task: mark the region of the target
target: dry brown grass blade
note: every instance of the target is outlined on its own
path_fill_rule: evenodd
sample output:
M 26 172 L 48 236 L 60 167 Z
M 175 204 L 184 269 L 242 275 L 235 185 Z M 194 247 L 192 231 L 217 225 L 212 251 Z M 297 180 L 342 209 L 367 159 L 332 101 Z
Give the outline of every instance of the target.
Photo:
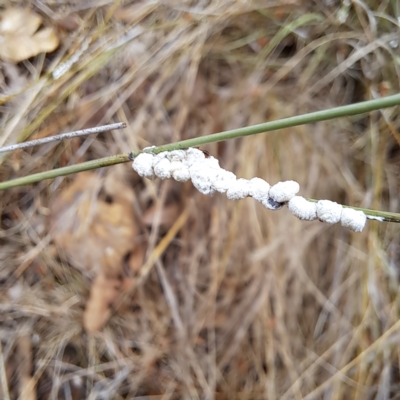
M 126 164 L 110 168 L 97 190 L 108 211 L 115 200 L 107 190 L 128 196 L 122 222 L 137 221 L 137 234 L 128 242 L 135 248 L 144 248 L 151 237 L 147 261 L 141 270 L 135 253 L 127 253 L 118 264 L 124 280 L 109 319 L 102 329 L 88 336 L 81 323 L 95 273 L 75 267 L 66 251 L 52 242 L 49 230 L 54 201 L 70 185 L 71 177 L 0 192 L 0 373 L 10 399 L 18 397 L 17 337 L 30 337 L 32 349 L 32 383 L 40 398 L 186 398 L 245 399 L 396 398 L 399 382 L 398 322 L 400 315 L 398 298 L 400 253 L 398 225 L 370 222 L 362 234 L 352 234 L 338 227 L 297 221 L 284 209 L 278 213 L 268 212 L 249 198 L 234 204 L 221 196 L 206 197 L 194 192 L 190 184 L 163 183 L 139 179 Z M 45 26 L 55 27 L 61 46 L 52 54 L 37 56 L 18 64 L 0 65 L 0 142 L 15 143 L 27 136 L 38 138 L 98 125 L 116 118 L 127 123 L 128 129 L 114 136 L 100 135 L 97 140 L 75 139 L 55 146 L 50 144 L 9 155 L 2 163 L 0 181 L 154 145 L 159 145 L 274 120 L 399 93 L 398 42 L 398 9 L 375 1 L 344 3 L 293 2 L 269 3 L 253 1 L 132 2 L 34 3 L 31 10 L 42 16 Z M 244 178 L 259 176 L 271 183 L 296 178 L 304 195 L 364 207 L 399 212 L 399 111 L 394 109 L 287 129 L 281 132 L 203 146 L 227 169 Z M 165 217 L 169 206 L 179 204 L 178 214 L 165 224 L 157 224 L 156 218 L 141 224 L 142 216 L 156 208 Z M 125 223 L 114 224 L 111 237 L 89 253 L 102 254 L 107 243 L 122 243 Z M 319 24 L 303 22 L 303 15 L 318 15 Z M 52 75 L 65 62 L 66 72 Z M 65 227 L 71 219 L 66 218 L 59 223 Z M 23 0 L 12 3 L 25 8 Z
M 346 374 L 349 370 L 355 366 L 372 352 L 377 350 L 382 344 L 384 342 L 400 328 L 400 321 L 399 321 L 391 327 L 381 336 L 372 344 L 365 350 L 339 371 L 337 372 L 329 379 L 306 396 L 303 399 L 308 400 L 314 399 L 328 386 L 333 382 L 338 379 L 340 379 L 342 374 Z
M 181 214 L 173 225 L 168 232 L 157 245 L 144 264 L 141 269 L 139 275 L 139 283 L 143 283 L 147 276 L 150 272 L 156 262 L 161 256 L 165 251 L 168 246 L 175 237 L 179 231 L 184 225 L 189 217 L 189 212 L 186 208 Z
M 1 383 L 0 394 L 5 397 L 3 398 L 6 400 L 10 400 L 9 388 L 8 387 L 8 382 L 6 374 L 6 368 L 4 360 L 2 345 L 0 341 L 0 375 Z
M 36 388 L 31 375 L 32 367 L 32 356 L 33 358 L 32 349 L 32 345 L 30 336 L 26 335 L 19 338 L 18 345 L 18 349 L 20 360 L 21 365 L 20 372 L 20 398 L 29 400 L 33 400 L 37 399 Z

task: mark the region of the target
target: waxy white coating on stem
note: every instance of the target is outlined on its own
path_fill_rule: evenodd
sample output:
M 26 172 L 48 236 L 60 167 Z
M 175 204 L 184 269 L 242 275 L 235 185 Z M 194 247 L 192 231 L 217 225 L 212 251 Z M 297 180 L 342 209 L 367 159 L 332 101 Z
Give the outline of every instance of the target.
M 143 152 L 147 152 L 147 151 L 152 149 L 157 147 L 155 145 L 151 145 L 153 146 L 150 146 L 143 148 Z
M 385 218 L 380 216 L 376 216 L 368 215 L 367 216 L 366 215 L 367 219 L 372 220 L 376 220 L 382 222 L 386 221 L 385 220 Z
M 193 148 L 185 150 L 176 150 L 169 152 L 163 152 L 156 155 L 145 152 L 136 157 L 132 165 L 134 170 L 141 176 L 149 178 L 158 177 L 162 179 L 173 178 L 178 181 L 183 182 L 191 180 L 194 186 L 202 193 L 208 195 L 218 192 L 227 194 L 228 199 L 237 200 L 250 196 L 264 205 L 267 209 L 277 210 L 286 204 L 293 215 L 302 220 L 313 220 L 317 218 L 322 221 L 332 224 L 340 221 L 342 225 L 358 233 L 364 228 L 367 217 L 362 211 L 357 211 L 351 208 L 343 208 L 340 204 L 327 200 L 321 200 L 316 203 L 311 202 L 300 196 L 296 196 L 300 189 L 299 183 L 292 181 L 280 182 L 271 187 L 265 180 L 255 177 L 250 180 L 242 179 L 237 179 L 235 174 L 220 167 L 218 160 L 211 156 L 207 156 L 200 150 Z M 371 217 L 367 218 L 382 220 L 381 217 Z
M 171 159 L 170 164 L 170 171 L 171 175 L 174 171 L 181 169 L 186 168 L 181 161 L 172 161 Z
M 175 170 L 172 174 L 172 177 L 177 181 L 181 182 L 185 182 L 191 179 L 190 173 L 188 168 L 185 167 L 182 169 Z
M 299 192 L 300 188 L 299 184 L 297 182 L 293 181 L 286 181 L 284 182 L 280 182 L 271 187 L 270 191 L 269 192 L 269 196 L 275 201 L 280 203 L 289 201 L 289 200 Z
M 341 220 L 340 218 L 341 225 L 354 231 L 355 232 L 361 232 L 363 229 L 365 225 L 367 217 L 366 216 L 362 211 L 356 210 L 349 208 L 343 208 L 341 215 Z
M 151 153 L 147 153 L 150 154 L 153 156 L 152 162 L 152 166 L 153 168 L 163 159 L 167 158 L 167 152 L 163 152 L 156 155 L 152 155 Z
M 341 217 L 342 210 L 342 206 L 338 203 L 327 200 L 319 200 L 316 205 L 317 211 L 317 215 L 320 220 L 327 223 L 332 224 L 339 222 Z
M 226 193 L 227 194 L 227 198 L 231 200 L 237 200 L 245 198 L 249 196 L 249 194 L 250 184 L 248 180 L 244 179 L 237 179 L 237 180 L 233 182 L 229 188 Z
M 218 160 L 212 157 L 205 158 L 202 152 L 204 159 L 197 159 L 197 155 L 194 153 L 190 156 L 197 160 L 192 165 L 189 169 L 193 185 L 201 192 L 204 194 L 213 194 L 215 191 L 214 184 L 218 179 L 218 175 L 221 170 Z
M 163 179 L 167 179 L 171 178 L 171 162 L 166 158 L 162 158 L 154 167 L 154 172 L 159 178 Z
M 135 158 L 132 165 L 133 169 L 141 176 L 151 179 L 154 178 L 153 164 L 153 160 L 154 154 L 142 153 L 135 157 Z
M 186 157 L 186 152 L 183 150 L 173 150 L 175 151 L 167 152 L 167 157 L 171 162 L 176 161 L 183 161 Z
M 309 221 L 317 219 L 317 212 L 316 203 L 310 202 L 301 196 L 293 196 L 288 203 L 288 207 L 292 214 L 298 218 L 303 220 L 307 220 Z
M 182 182 L 184 182 L 190 179 L 190 173 L 188 168 L 180 161 L 171 161 L 170 168 L 170 172 L 172 177 L 176 180 Z
M 231 186 L 236 180 L 236 175 L 229 171 L 220 168 L 218 171 L 214 181 L 212 182 L 212 186 L 215 191 L 217 191 L 221 193 L 225 193 Z
M 249 184 L 250 188 L 249 189 L 249 195 L 255 199 L 256 200 L 262 203 L 268 201 L 269 195 L 270 187 L 269 183 L 262 179 L 257 177 L 250 179 Z
M 202 162 L 196 161 L 189 169 L 189 171 L 193 185 L 202 193 L 208 195 L 214 193 L 215 191 L 212 184 L 215 180 L 217 176 L 217 169 L 213 167 L 210 163 L 205 163 L 206 159 Z
M 189 148 L 186 152 L 186 157 L 184 161 L 184 162 L 186 166 L 190 167 L 196 162 L 205 160 L 205 156 L 203 152 L 197 149 L 193 148 Z

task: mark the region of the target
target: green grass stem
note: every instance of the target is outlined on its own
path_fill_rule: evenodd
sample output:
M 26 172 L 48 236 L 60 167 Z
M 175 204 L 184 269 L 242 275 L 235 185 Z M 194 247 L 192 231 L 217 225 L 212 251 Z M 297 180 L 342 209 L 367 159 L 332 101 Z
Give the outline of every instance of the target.
M 155 154 L 165 151 L 169 151 L 194 147 L 214 142 L 218 142 L 241 137 L 303 125 L 338 118 L 360 114 L 384 108 L 400 105 L 400 94 L 386 97 L 334 108 L 292 117 L 241 128 L 231 130 L 191 139 L 184 140 L 178 142 L 151 148 L 151 152 Z M 137 152 L 132 155 L 135 156 L 141 152 Z
M 49 179 L 53 179 L 61 176 L 65 176 L 76 173 L 100 168 L 123 163 L 130 161 L 129 156 L 125 154 L 119 154 L 82 163 L 33 174 L 0 183 L 0 190 L 4 190 L 13 187 L 27 185 Z
M 191 139 L 184 140 L 174 143 L 146 149 L 145 151 L 157 154 L 161 152 L 188 148 L 203 145 L 214 142 L 218 142 L 251 135 L 302 125 L 365 113 L 381 109 L 400 105 L 400 94 L 396 94 L 388 97 L 377 99 L 315 112 L 260 124 L 231 130 Z M 128 162 L 144 150 L 133 153 L 111 156 L 74 165 L 34 174 L 0 183 L 0 190 L 3 190 L 18 186 L 30 184 L 45 180 L 89 170 L 105 167 L 121 163 Z M 360 208 L 351 207 L 362 211 L 369 216 L 381 218 L 385 221 L 396 222 L 400 222 L 400 214 Z

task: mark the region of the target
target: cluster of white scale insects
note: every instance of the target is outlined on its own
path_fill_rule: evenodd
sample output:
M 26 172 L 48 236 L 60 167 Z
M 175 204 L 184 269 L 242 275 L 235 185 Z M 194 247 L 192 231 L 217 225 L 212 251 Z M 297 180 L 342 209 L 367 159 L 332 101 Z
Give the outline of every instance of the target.
M 140 176 L 152 179 L 156 177 L 163 179 L 172 178 L 180 182 L 191 180 L 196 189 L 207 196 L 217 192 L 226 193 L 228 199 L 235 200 L 252 197 L 270 210 L 277 210 L 286 204 L 293 215 L 300 219 L 309 221 L 317 219 L 330 224 L 338 223 L 356 232 L 362 232 L 366 222 L 366 216 L 362 211 L 358 211 L 351 208 L 343 208 L 340 204 L 327 200 L 321 200 L 317 202 L 311 202 L 300 196 L 295 195 L 301 190 L 299 184 L 294 181 L 279 182 L 271 187 L 265 180 L 256 177 L 249 180 L 238 178 L 233 173 L 221 168 L 218 160 L 195 148 L 191 148 L 184 150 L 175 150 L 155 154 L 144 152 L 135 157 L 132 167 Z

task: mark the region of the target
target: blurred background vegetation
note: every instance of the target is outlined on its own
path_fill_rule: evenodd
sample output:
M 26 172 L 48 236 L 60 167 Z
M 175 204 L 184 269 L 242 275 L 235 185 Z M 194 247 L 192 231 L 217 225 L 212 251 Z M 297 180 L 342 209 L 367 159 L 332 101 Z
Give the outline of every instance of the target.
M 233 202 L 221 195 L 203 196 L 188 183 L 140 179 L 128 165 L 121 165 L 0 192 L 0 397 L 6 399 L 378 399 L 400 399 L 400 303 L 399 298 L 400 226 L 370 221 L 360 235 L 339 226 L 295 220 L 287 210 L 269 211 L 251 199 Z M 1 156 L 0 181 L 83 161 L 295 115 L 399 93 L 400 73 L 400 4 L 395 0 L 291 0 L 95 1 L 0 1 L 0 146 L 117 121 L 127 122 L 127 129 L 15 152 Z M 303 196 L 399 213 L 400 123 L 398 107 L 364 115 L 325 122 L 204 146 L 223 166 L 244 178 L 260 177 L 271 183 L 293 179 L 299 182 Z

